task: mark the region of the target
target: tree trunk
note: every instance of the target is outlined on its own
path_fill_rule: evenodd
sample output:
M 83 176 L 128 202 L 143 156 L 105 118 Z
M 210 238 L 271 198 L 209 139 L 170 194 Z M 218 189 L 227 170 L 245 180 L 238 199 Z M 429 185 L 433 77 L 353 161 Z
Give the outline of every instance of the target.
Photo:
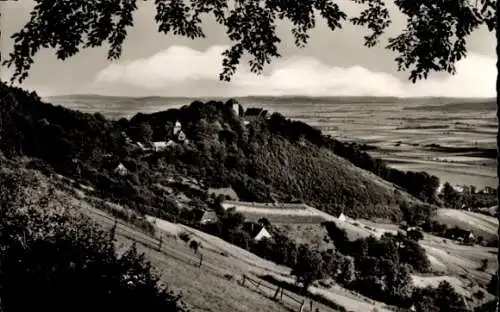
M 496 39 L 497 43 L 496 47 L 497 61 L 497 72 L 496 91 L 497 99 L 496 97 L 497 107 L 497 122 L 498 126 L 497 131 L 497 176 L 499 183 L 497 186 L 497 217 L 500 222 L 500 215 L 499 211 L 500 205 L 500 26 L 500 1 L 496 1 Z M 497 306 L 496 308 L 497 312 L 500 312 L 500 277 L 499 270 L 497 270 Z M 497 252 L 497 260 L 500 266 L 500 253 Z M 499 239 L 500 237 L 500 224 L 497 230 Z M 498 246 L 500 249 L 500 238 L 499 240 Z

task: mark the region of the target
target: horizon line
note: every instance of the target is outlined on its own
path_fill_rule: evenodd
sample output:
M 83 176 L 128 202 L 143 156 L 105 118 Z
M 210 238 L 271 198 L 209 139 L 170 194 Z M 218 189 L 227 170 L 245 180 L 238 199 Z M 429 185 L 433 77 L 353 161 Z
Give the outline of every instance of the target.
M 154 95 L 137 96 L 121 95 L 110 95 L 87 93 L 67 93 L 69 94 L 64 94 L 41 96 L 39 97 L 46 98 L 69 97 L 96 97 L 119 98 L 130 98 L 137 99 L 154 98 L 177 99 L 189 99 L 193 100 L 210 98 L 217 99 L 234 99 L 257 98 L 255 99 L 264 98 L 281 98 L 285 99 L 296 98 L 322 99 L 345 98 L 368 98 L 391 99 L 399 99 L 403 100 L 408 99 L 443 99 L 466 100 L 472 100 L 476 101 L 487 100 L 496 101 L 496 97 L 462 97 L 440 96 L 395 96 L 360 95 L 295 95 L 291 94 L 277 95 L 251 95 L 229 96 L 207 96 L 209 95 L 201 96 L 176 96 Z

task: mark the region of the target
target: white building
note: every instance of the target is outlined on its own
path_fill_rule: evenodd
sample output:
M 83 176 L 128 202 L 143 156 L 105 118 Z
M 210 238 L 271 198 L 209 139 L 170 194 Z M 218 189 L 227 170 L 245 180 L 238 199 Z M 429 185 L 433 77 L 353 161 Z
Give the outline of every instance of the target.
M 120 164 L 114 169 L 114 173 L 116 173 L 120 175 L 120 176 L 124 176 L 128 174 L 128 170 L 122 163 L 118 163 Z
M 270 233 L 267 231 L 265 227 L 262 227 L 260 231 L 255 235 L 253 239 L 256 241 L 259 241 L 264 238 L 270 239 L 272 237 Z
M 159 141 L 157 142 L 153 142 L 153 146 L 155 151 L 157 152 L 162 151 L 166 149 L 168 145 L 167 146 L 167 142 L 163 141 Z
M 178 133 L 182 130 L 182 126 L 180 122 L 178 121 L 176 121 L 175 124 L 173 131 L 173 135 L 176 136 L 177 136 Z

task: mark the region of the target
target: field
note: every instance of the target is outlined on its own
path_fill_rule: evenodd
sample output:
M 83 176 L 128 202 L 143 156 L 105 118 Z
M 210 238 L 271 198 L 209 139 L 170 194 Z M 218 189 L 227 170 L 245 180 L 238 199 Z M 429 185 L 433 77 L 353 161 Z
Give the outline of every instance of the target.
M 497 237 L 498 224 L 498 220 L 494 217 L 478 213 L 461 210 L 447 209 L 439 209 L 435 218 L 438 221 L 451 227 L 457 226 L 461 228 L 470 230 L 477 236 L 483 236 L 485 240 L 490 240 Z
M 426 251 L 434 271 L 440 275 L 447 275 L 456 277 L 464 281 L 479 283 L 480 285 L 484 285 L 489 282 L 491 275 L 495 273 L 498 266 L 496 259 L 497 249 L 493 248 L 483 247 L 478 245 L 472 246 L 461 245 L 451 240 L 445 239 L 428 234 L 424 234 L 424 239 L 419 242 Z M 374 229 L 378 233 L 389 232 L 393 233 L 397 232 L 397 226 L 389 224 L 381 224 L 364 220 L 356 220 L 355 222 L 347 220 L 349 222 L 337 222 L 338 226 L 345 229 L 351 239 L 357 237 L 366 237 L 370 234 L 366 228 Z M 479 270 L 482 264 L 483 259 L 487 259 L 488 265 L 484 272 Z M 356 223 L 358 226 L 351 226 Z
M 243 202 L 231 201 L 227 201 L 222 204 L 225 209 L 235 208 L 236 211 L 242 213 L 247 220 L 257 221 L 261 218 L 267 218 L 272 224 L 319 224 L 326 220 L 324 216 L 318 213 L 317 210 L 306 205 L 296 204 L 285 204 L 281 205 L 265 204 Z

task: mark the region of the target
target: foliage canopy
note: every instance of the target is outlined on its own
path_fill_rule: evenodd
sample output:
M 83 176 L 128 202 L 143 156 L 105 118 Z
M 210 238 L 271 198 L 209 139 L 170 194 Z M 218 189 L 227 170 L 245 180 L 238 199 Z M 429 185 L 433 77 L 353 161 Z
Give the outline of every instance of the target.
M 229 81 L 237 69 L 243 55 L 248 53 L 250 69 L 255 73 L 261 73 L 264 66 L 280 55 L 277 45 L 281 42 L 276 30 L 278 20 L 289 20 L 293 26 L 291 31 L 295 39 L 295 46 L 302 47 L 307 44 L 310 30 L 315 27 L 318 15 L 325 19 L 329 28 L 333 31 L 339 29 L 347 22 L 368 28 L 370 32 L 365 38 L 365 46 L 372 47 L 379 43 L 379 39 L 392 21 L 385 0 L 350 0 L 363 8 L 358 16 L 348 16 L 334 0 L 310 0 L 306 1 L 272 0 L 251 1 L 245 0 L 155 0 L 156 14 L 154 18 L 161 33 L 178 35 L 193 39 L 203 38 L 202 17 L 211 14 L 220 25 L 225 27 L 227 36 L 233 44 L 223 54 L 223 69 L 219 76 L 220 80 Z M 35 0 L 35 5 L 25 26 L 12 36 L 15 42 L 13 50 L 2 64 L 15 69 L 11 82 L 21 82 L 27 77 L 36 53 L 43 48 L 54 48 L 58 58 L 64 60 L 75 55 L 85 49 L 109 44 L 108 59 L 118 59 L 122 52 L 122 46 L 127 34 L 128 28 L 133 26 L 133 14 L 137 10 L 140 0 L 91 0 L 83 1 L 75 0 L 65 1 Z M 406 0 L 395 0 L 394 4 L 406 18 L 406 25 L 400 34 L 388 40 L 387 48 L 398 53 L 395 59 L 399 70 L 410 71 L 410 79 L 414 82 L 418 79 L 426 78 L 430 71 L 440 71 L 455 72 L 455 63 L 466 56 L 466 37 L 482 25 L 486 25 L 492 31 L 495 25 L 495 0 L 424 1 Z

